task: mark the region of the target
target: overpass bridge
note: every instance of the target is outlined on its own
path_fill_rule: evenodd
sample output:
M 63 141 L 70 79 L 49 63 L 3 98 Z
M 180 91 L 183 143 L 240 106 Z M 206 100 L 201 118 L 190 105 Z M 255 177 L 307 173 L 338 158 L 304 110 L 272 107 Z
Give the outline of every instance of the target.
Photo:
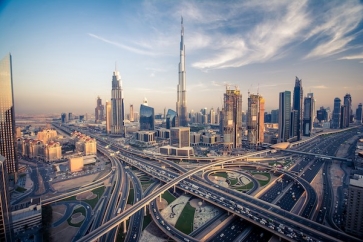
M 349 162 L 353 161 L 351 159 L 339 157 L 331 156 L 320 154 L 313 153 L 300 151 L 288 149 L 282 149 L 279 151 L 283 152 L 297 154 L 301 155 L 305 155 L 314 156 L 315 158 L 319 158 L 327 160 L 336 160 L 345 162 Z
M 281 209 L 268 203 L 241 193 L 240 197 L 238 197 L 224 192 L 212 187 L 208 187 L 203 190 L 209 189 L 207 190 L 211 193 L 218 194 L 220 200 L 222 194 L 226 201 L 236 201 L 234 202 L 250 209 L 254 214 L 258 214 L 267 220 L 271 218 L 284 224 L 290 227 L 296 228 L 296 232 L 304 232 L 304 234 L 311 234 L 312 237 L 316 238 L 320 238 L 325 241 L 334 241 L 338 240 L 345 241 L 360 241 L 353 237 L 324 226 Z M 142 199 L 132 207 L 106 222 L 101 226 L 83 237 L 78 241 L 93 241 L 128 219 L 132 215 L 147 205 L 153 200 L 158 197 L 164 192 L 186 179 L 199 172 L 209 168 L 215 165 L 222 165 L 227 162 L 234 162 L 236 158 L 241 159 L 260 154 L 262 152 L 255 152 L 247 155 L 223 160 L 208 164 L 187 172 L 179 176 L 174 178 L 151 194 Z M 278 232 L 260 224 L 248 216 L 228 207 L 224 207 L 225 210 L 229 211 L 274 233 L 288 240 L 292 240 L 285 235 L 277 233 Z M 209 199 L 205 199 L 209 202 L 214 200 Z M 213 201 L 221 206 L 220 203 Z M 131 159 L 125 157 L 126 160 Z

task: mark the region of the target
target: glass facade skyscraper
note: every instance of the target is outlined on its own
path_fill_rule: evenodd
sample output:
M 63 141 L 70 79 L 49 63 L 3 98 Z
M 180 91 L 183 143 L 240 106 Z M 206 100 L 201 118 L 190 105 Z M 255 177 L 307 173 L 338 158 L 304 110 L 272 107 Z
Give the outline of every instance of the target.
M 121 77 L 118 71 L 116 69 L 113 73 L 112 80 L 111 102 L 111 114 L 112 118 L 111 133 L 114 134 L 120 135 L 124 135 L 124 121 L 125 117 L 124 113 L 124 102 Z
M 292 134 L 292 137 L 296 136 L 298 141 L 299 140 L 301 139 L 301 132 L 303 113 L 303 95 L 302 80 L 297 77 L 296 76 L 295 83 L 295 84 L 293 96 L 293 105 L 292 109 L 297 111 L 297 117 L 295 121 L 294 119 L 294 124 L 291 125 L 294 127 L 295 127 Z
M 341 108 L 341 99 L 337 97 L 337 98 L 334 99 L 334 104 L 333 115 L 331 128 L 336 129 L 340 128 L 340 124 Z
M 154 108 L 148 106 L 143 104 L 141 104 L 140 107 L 140 122 L 139 120 L 140 126 L 140 130 L 154 130 L 154 125 L 155 121 L 154 116 Z
M 172 127 L 176 127 L 179 126 L 178 121 L 178 115 L 174 110 L 170 109 L 168 109 L 168 111 L 166 115 L 166 128 L 169 129 Z
M 13 91 L 12 68 L 12 58 L 10 54 L 9 54 L 0 61 L 0 154 L 6 158 L 6 166 L 8 175 L 11 180 L 16 179 L 16 173 L 18 169 L 18 164 L 15 147 L 16 138 L 15 121 L 14 104 Z
M 279 142 L 286 142 L 289 140 L 290 136 L 290 129 L 291 123 L 290 125 L 291 119 L 291 92 L 289 91 L 284 91 L 286 92 L 281 92 L 279 95 L 279 118 L 278 120 L 279 134 L 278 136 Z
M 8 189 L 9 189 L 8 184 L 8 176 L 6 166 L 6 159 L 4 156 L 0 155 L 0 241 L 12 241 L 11 222 L 10 203 L 10 195 Z
M 239 89 L 233 90 L 227 89 L 224 95 L 223 123 L 223 127 L 224 147 L 229 150 L 243 146 L 242 145 L 242 95 Z

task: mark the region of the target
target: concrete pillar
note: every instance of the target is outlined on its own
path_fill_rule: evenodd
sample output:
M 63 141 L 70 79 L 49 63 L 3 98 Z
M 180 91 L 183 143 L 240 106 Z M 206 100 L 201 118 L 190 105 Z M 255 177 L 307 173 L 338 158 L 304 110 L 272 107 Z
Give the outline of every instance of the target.
M 176 186 L 175 185 L 173 186 L 174 192 L 175 194 L 176 191 Z
M 124 220 L 123 225 L 123 233 L 127 233 L 127 220 Z
M 147 216 L 147 205 L 145 205 L 144 208 L 144 216 Z
M 162 198 L 160 193 L 159 198 L 160 203 L 162 200 L 161 201 Z

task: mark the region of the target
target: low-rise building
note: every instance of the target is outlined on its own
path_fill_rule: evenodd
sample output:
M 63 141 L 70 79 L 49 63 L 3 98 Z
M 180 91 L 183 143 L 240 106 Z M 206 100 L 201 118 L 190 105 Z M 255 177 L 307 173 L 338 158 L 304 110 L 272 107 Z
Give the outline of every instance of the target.
M 11 210 L 12 220 L 12 228 L 15 234 L 26 230 L 30 228 L 32 228 L 39 227 L 40 229 L 42 218 L 42 213 L 41 202 L 40 198 L 34 198 L 30 200 L 30 201 L 12 206 Z
M 80 171 L 83 169 L 84 165 L 83 157 L 81 156 L 77 157 L 73 157 L 69 158 L 69 167 L 71 172 L 75 172 Z
M 45 161 L 50 162 L 56 161 L 62 159 L 61 146 L 59 142 L 50 142 L 46 144 L 44 150 L 44 155 Z

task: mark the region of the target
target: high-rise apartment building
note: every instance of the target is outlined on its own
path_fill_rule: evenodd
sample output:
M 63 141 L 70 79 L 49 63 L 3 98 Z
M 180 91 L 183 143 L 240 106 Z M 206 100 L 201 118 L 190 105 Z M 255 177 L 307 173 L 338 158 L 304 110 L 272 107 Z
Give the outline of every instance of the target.
M 70 111 L 68 114 L 68 122 L 72 120 L 73 120 L 73 115 Z
M 291 109 L 291 93 L 290 91 L 286 91 L 284 92 L 280 92 L 279 97 L 279 119 L 278 125 L 279 129 L 278 140 L 280 142 L 286 142 L 288 141 L 290 137 L 290 133 Z
M 341 108 L 341 99 L 337 97 L 334 100 L 334 105 L 332 121 L 331 128 L 336 129 L 340 128 L 340 124 Z
M 292 136 L 292 137 L 296 136 L 298 141 L 299 140 L 301 139 L 301 132 L 303 112 L 303 95 L 302 80 L 297 77 L 296 77 L 295 81 L 295 85 L 293 95 L 293 105 L 292 109 L 297 111 L 297 119 L 293 121 L 295 122 L 292 126 L 296 127 L 296 132 L 294 129 L 293 132 L 294 132 Z
M 12 239 L 11 224 L 10 201 L 10 196 L 8 182 L 8 175 L 6 166 L 7 164 L 6 159 L 4 156 L 0 155 L 0 241 L 13 241 Z
M 62 113 L 61 116 L 61 121 L 62 123 L 66 123 L 67 121 L 67 117 L 66 113 Z
M 106 107 L 106 133 L 109 134 L 111 133 L 112 122 L 112 118 L 111 103 L 108 101 L 107 100 L 105 105 Z
M 14 101 L 13 87 L 12 70 L 12 58 L 10 54 L 9 54 L 0 61 L 0 128 L 0 155 L 3 155 L 6 159 L 6 166 L 10 181 L 11 180 L 16 180 L 16 174 L 18 170 L 18 162 L 16 152 L 16 133 L 15 124 Z
M 314 110 L 314 102 L 313 97 L 305 97 L 304 100 L 304 104 L 303 123 L 303 129 L 302 131 L 304 136 L 310 136 L 313 125 L 313 120 L 314 114 L 313 116 Z
M 248 99 L 247 123 L 247 138 L 249 145 L 257 146 L 262 144 L 264 140 L 264 111 L 265 101 L 262 96 L 253 94 L 251 94 Z
M 340 114 L 340 127 L 341 129 L 346 128 L 348 124 L 347 123 L 348 119 L 347 121 L 347 107 L 344 105 L 342 105 L 340 111 L 341 109 Z
M 43 130 L 38 132 L 37 135 L 37 139 L 43 141 L 43 143 L 47 143 L 52 140 L 54 140 L 57 136 L 57 131 L 53 129 L 45 129 Z
M 355 236 L 359 238 L 363 238 L 363 176 L 359 175 L 354 175 L 353 179 L 350 179 L 350 183 L 348 189 L 347 208 L 346 219 L 345 230 L 346 232 Z
M 344 97 L 344 106 L 346 107 L 346 111 L 344 115 L 344 120 L 345 124 L 344 128 L 347 127 L 349 127 L 349 124 L 351 120 L 352 110 L 352 100 L 351 95 L 347 93 Z
M 185 54 L 184 35 L 183 18 L 181 18 L 181 34 L 180 49 L 180 53 L 179 74 L 179 82 L 177 88 L 177 93 L 176 112 L 178 113 L 179 121 L 180 126 L 184 126 L 184 127 L 188 125 L 187 107 L 186 92 L 186 82 L 185 61 Z
M 242 95 L 239 89 L 231 90 L 227 88 L 224 97 L 223 121 L 223 127 L 224 145 L 225 149 L 232 150 L 230 149 L 241 147 L 242 145 Z
M 317 112 L 317 118 L 319 122 L 327 122 L 328 120 L 328 114 L 327 110 L 324 107 L 320 107 L 319 111 L 318 109 Z
M 134 117 L 134 113 L 133 104 L 131 104 L 130 107 L 129 121 L 132 122 L 136 121 L 135 120 Z
M 211 124 L 215 124 L 215 113 L 213 107 L 210 111 L 209 116 L 209 123 Z
M 104 121 L 104 105 L 102 105 L 102 100 L 99 96 L 97 98 L 97 102 L 95 110 L 95 123 L 102 123 L 100 122 Z
M 189 147 L 190 145 L 190 127 L 174 127 L 170 128 L 170 145 L 174 147 L 180 148 Z
M 356 110 L 356 121 L 358 124 L 362 124 L 362 103 L 359 103 L 358 108 Z
M 313 93 L 307 93 L 307 97 L 310 98 L 311 98 L 312 114 L 312 127 L 313 129 L 313 124 L 315 120 L 316 116 L 316 106 L 315 108 L 316 101 L 314 96 Z
M 112 118 L 111 133 L 113 134 L 120 135 L 124 135 L 124 121 L 125 117 L 124 113 L 124 101 L 123 94 L 121 77 L 118 71 L 116 69 L 113 73 L 112 80 L 111 102 L 111 112 Z

